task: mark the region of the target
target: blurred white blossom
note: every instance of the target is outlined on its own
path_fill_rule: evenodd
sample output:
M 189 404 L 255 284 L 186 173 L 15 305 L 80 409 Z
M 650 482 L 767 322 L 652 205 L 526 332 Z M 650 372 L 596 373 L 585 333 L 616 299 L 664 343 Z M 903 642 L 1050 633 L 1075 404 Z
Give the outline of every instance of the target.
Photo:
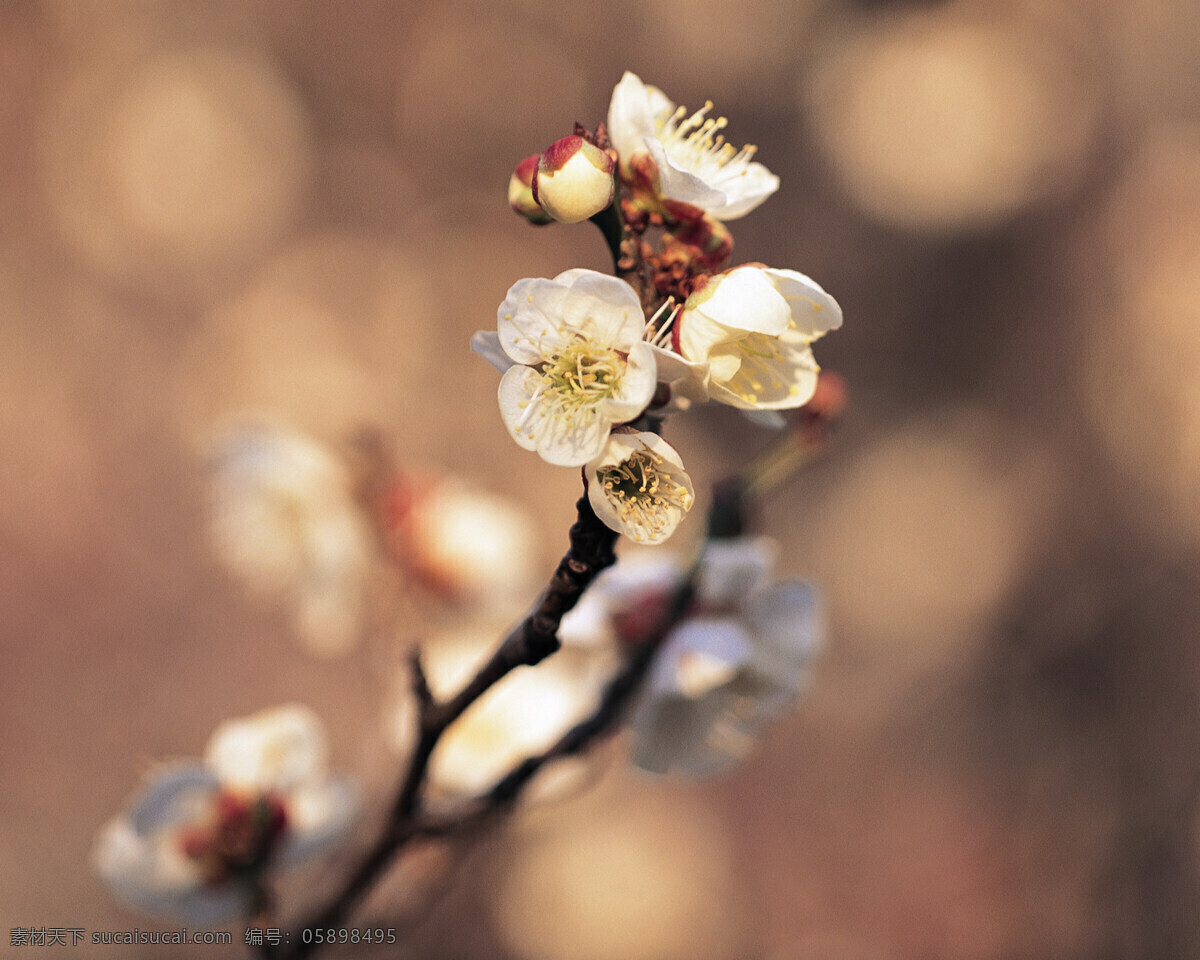
M 609 108 L 607 126 L 611 140 L 625 168 L 636 154 L 648 154 L 656 164 L 661 195 L 699 208 L 719 220 L 732 220 L 749 213 L 779 188 L 779 179 L 760 163 L 751 160 L 757 148 L 750 146 L 739 149 L 728 143 L 720 132 L 727 124 L 726 118 L 707 118 L 712 103 L 689 115 L 686 108 L 677 106 L 659 88 L 644 83 L 628 70 L 614 89 Z
M 659 774 L 675 769 L 691 777 L 714 774 L 748 755 L 765 722 L 795 701 L 823 635 L 821 618 L 812 589 L 800 582 L 770 582 L 776 547 L 767 537 L 712 541 L 706 549 L 699 571 L 695 607 L 668 635 L 656 659 L 632 720 L 635 737 L 632 761 L 639 767 Z
M 520 761 L 550 747 L 566 730 L 590 714 L 598 700 L 610 658 L 585 651 L 565 649 L 531 669 L 513 671 L 473 704 L 445 733 L 430 762 L 430 781 L 435 790 L 447 796 L 474 796 L 486 790 Z M 505 624 L 484 622 L 472 629 L 434 638 L 422 646 L 422 663 L 434 694 L 445 697 L 467 682 L 505 633 Z M 386 720 L 390 741 L 401 753 L 410 750 L 415 740 L 417 718 L 406 672 L 399 685 L 400 693 Z
M 365 517 L 353 498 L 350 474 L 338 459 L 306 436 L 275 426 L 258 424 L 231 428 L 218 439 L 211 457 L 211 532 L 216 551 L 225 565 L 252 587 L 266 594 L 288 599 L 299 635 L 311 652 L 326 655 L 341 654 L 356 644 L 363 625 L 368 575 L 373 555 L 372 541 Z
M 517 443 L 556 465 L 581 466 L 601 454 L 612 426 L 634 419 L 648 406 L 656 388 L 656 368 L 653 350 L 642 339 L 646 322 L 636 293 L 628 284 L 616 278 L 585 269 L 571 269 L 552 279 L 524 279 L 513 285 L 498 311 L 498 342 L 504 354 L 515 363 L 505 371 L 498 392 L 502 420 Z M 496 364 L 488 338 L 477 335 L 472 344 Z
M 132 799 L 127 809 L 102 827 L 92 851 L 92 866 L 120 899 L 135 910 L 180 918 L 195 924 L 212 924 L 257 910 L 258 880 L 270 866 L 291 864 L 319 854 L 345 838 L 361 806 L 356 788 L 349 781 L 328 774 L 324 735 L 318 718 L 306 707 L 289 704 L 220 725 L 209 741 L 204 763 L 176 763 L 159 768 Z
M 412 477 L 399 477 L 390 491 L 389 520 L 394 545 L 401 563 L 431 589 L 454 601 L 492 606 L 509 604 L 534 589 L 539 551 L 534 522 L 528 511 L 516 502 L 478 490 L 453 477 L 425 481 Z
M 811 589 L 802 583 L 771 581 L 778 545 L 767 537 L 709 541 L 698 569 L 693 604 L 664 640 L 633 714 L 634 764 L 659 774 L 673 769 L 697 778 L 720 771 L 747 755 L 765 722 L 794 702 L 803 685 L 811 661 L 823 641 L 823 620 Z M 661 620 L 684 576 L 679 558 L 635 556 L 602 574 L 574 611 L 564 618 L 561 634 L 565 644 L 586 647 L 641 643 Z
M 656 619 L 667 596 L 679 584 L 680 572 L 677 558 L 664 555 L 663 551 L 639 548 L 623 552 L 619 562 L 601 572 L 577 603 L 562 619 L 558 635 L 564 646 L 593 650 L 613 649 L 626 641 L 639 641 L 646 633 L 640 627 L 644 616 Z

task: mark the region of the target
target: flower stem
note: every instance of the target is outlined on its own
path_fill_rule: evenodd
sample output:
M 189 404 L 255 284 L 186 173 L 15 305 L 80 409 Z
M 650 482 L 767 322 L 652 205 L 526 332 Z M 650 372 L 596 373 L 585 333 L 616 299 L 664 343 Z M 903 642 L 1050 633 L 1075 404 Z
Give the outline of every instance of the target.
M 614 271 L 620 276 L 620 263 L 622 256 L 622 242 L 625 237 L 625 226 L 620 213 L 620 183 L 619 178 L 615 178 L 614 197 L 613 202 L 607 207 L 589 218 L 600 230 L 609 249 L 613 261 Z
M 419 709 L 419 737 L 396 795 L 386 827 L 329 904 L 297 925 L 297 930 L 336 927 L 345 921 L 405 844 L 424 831 L 419 821 L 426 777 L 431 757 L 445 731 L 483 694 L 517 666 L 534 665 L 557 650 L 560 644 L 557 633 L 562 618 L 577 602 L 584 591 L 601 571 L 616 562 L 614 547 L 617 535 L 597 519 L 585 494 L 577 503 L 577 520 L 569 532 L 569 546 L 532 613 L 511 630 L 492 656 L 457 694 L 446 700 L 437 700 L 431 693 L 417 653 L 412 658 L 413 690 Z M 267 960 L 300 960 L 313 954 L 321 944 L 296 937 L 283 947 L 264 946 L 259 954 Z

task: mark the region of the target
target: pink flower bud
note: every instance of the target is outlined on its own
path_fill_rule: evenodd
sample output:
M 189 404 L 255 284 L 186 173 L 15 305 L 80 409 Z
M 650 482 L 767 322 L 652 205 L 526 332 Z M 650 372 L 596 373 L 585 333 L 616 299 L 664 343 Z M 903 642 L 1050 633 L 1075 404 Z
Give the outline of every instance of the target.
M 553 218 L 540 206 L 534 196 L 532 185 L 540 156 L 536 154 L 523 159 L 515 168 L 508 185 L 508 200 L 513 210 L 535 225 L 543 225 L 553 222 Z
M 612 202 L 614 194 L 614 161 L 608 153 L 578 135 L 570 135 L 552 144 L 540 157 L 533 183 L 533 196 L 537 203 L 556 220 L 566 223 L 581 222 L 607 208 Z

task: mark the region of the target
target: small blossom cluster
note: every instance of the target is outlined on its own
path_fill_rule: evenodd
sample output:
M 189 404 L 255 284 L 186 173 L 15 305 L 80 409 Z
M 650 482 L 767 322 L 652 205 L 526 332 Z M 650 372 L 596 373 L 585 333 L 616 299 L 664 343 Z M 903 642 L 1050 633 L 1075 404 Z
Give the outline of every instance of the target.
M 824 641 L 823 618 L 813 590 L 805 583 L 774 581 L 772 574 L 779 546 L 767 536 L 710 540 L 699 564 L 693 602 L 664 639 L 632 715 L 634 765 L 655 773 L 678 772 L 695 779 L 721 772 L 747 756 L 767 722 L 794 702 L 807 680 L 811 662 Z M 633 646 L 644 642 L 661 618 L 684 577 L 675 561 L 655 556 L 607 570 L 575 609 L 564 618 L 560 634 L 565 644 L 587 649 L 612 645 Z
M 203 762 L 170 763 L 154 772 L 126 810 L 102 827 L 92 853 L 93 866 L 118 897 L 133 908 L 152 914 L 178 917 L 197 924 L 213 924 L 262 909 L 267 869 L 299 863 L 334 847 L 347 836 L 361 808 L 357 789 L 348 781 L 328 773 L 324 733 L 317 717 L 305 706 L 287 705 L 223 723 L 210 738 Z
M 819 371 L 810 344 L 842 323 L 841 307 L 818 284 L 800 272 L 751 263 L 729 268 L 733 240 L 723 222 L 748 214 L 778 189 L 779 179 L 753 158 L 755 147 L 736 148 L 724 139 L 725 118 L 710 118 L 711 102 L 692 114 L 628 71 L 614 89 L 607 120 L 593 134 L 582 128 L 518 165 L 509 184 L 511 207 L 534 223 L 595 221 L 606 232 L 618 276 L 573 268 L 553 278 L 522 279 L 512 286 L 498 311 L 496 332 L 477 332 L 471 345 L 503 373 L 498 392 L 501 417 L 513 440 L 555 465 L 583 467 L 594 513 L 611 528 L 641 543 L 659 544 L 673 532 L 694 502 L 694 489 L 677 452 L 659 434 L 664 417 L 711 400 L 762 416 L 802 406 L 813 396 Z
M 218 561 L 254 592 L 282 602 L 293 616 L 296 635 L 308 653 L 331 658 L 349 654 L 371 626 L 372 579 L 381 560 L 391 565 L 406 585 L 420 588 L 421 597 L 453 606 L 498 606 L 533 586 L 538 551 L 532 518 L 517 504 L 479 489 L 459 478 L 430 471 L 398 469 L 384 452 L 359 450 L 358 465 L 310 436 L 264 419 L 230 425 L 218 434 L 209 453 L 209 533 Z

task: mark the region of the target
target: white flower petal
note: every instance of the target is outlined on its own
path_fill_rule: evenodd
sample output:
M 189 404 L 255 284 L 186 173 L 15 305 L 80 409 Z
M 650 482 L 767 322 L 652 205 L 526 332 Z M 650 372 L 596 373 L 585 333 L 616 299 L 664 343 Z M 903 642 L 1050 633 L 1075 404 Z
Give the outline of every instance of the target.
M 303 705 L 293 704 L 265 710 L 244 719 L 225 721 L 214 732 L 207 747 L 205 760 L 224 786 L 248 791 L 287 793 L 323 778 L 326 770 L 327 748 L 320 720 L 313 711 Z
M 622 163 L 626 163 L 636 153 L 645 152 L 644 139 L 657 134 L 659 117 L 663 114 L 669 115 L 675 107 L 658 88 L 646 86 L 636 74 L 626 71 L 614 89 L 607 117 L 607 128 L 612 145 L 617 151 Z
M 493 606 L 511 604 L 514 596 L 521 596 L 534 586 L 539 553 L 532 516 L 520 504 L 486 493 L 453 479 L 443 479 L 416 498 L 403 525 L 406 562 L 437 590 L 460 602 Z
M 677 339 L 681 356 L 689 363 L 698 364 L 712 364 L 714 350 L 723 345 L 730 343 L 740 335 L 740 331 L 735 331 L 711 319 L 703 311 L 686 309 L 681 311 L 675 322 L 677 326 Z
M 554 282 L 568 288 L 579 278 L 585 275 L 596 273 L 597 272 L 586 268 L 571 268 L 556 275 L 553 279 Z
M 175 826 L 192 818 L 198 809 L 204 806 L 219 786 L 217 776 L 209 768 L 196 764 L 168 764 L 154 771 L 142 789 L 132 800 L 128 814 L 129 823 L 138 833 L 146 835 Z
M 515 441 L 523 448 L 529 450 L 537 449 L 533 432 L 528 428 L 532 418 L 538 415 L 536 410 L 528 411 L 542 384 L 542 376 L 536 369 L 526 366 L 514 366 L 504 373 L 498 388 L 498 399 L 502 421 Z
M 671 350 L 651 344 L 655 357 L 658 382 L 666 384 L 670 389 L 670 398 L 665 407 L 657 408 L 650 413 L 657 416 L 665 416 L 674 412 L 682 412 L 694 405 L 706 402 L 708 398 L 709 368 L 708 363 L 692 363 Z
M 753 267 L 739 267 L 710 280 L 713 289 L 710 295 L 707 288 L 689 301 L 679 320 L 686 320 L 690 310 L 730 329 L 779 336 L 787 330 L 792 320 L 791 307 L 764 270 Z
M 534 416 L 530 424 L 536 451 L 549 464 L 561 466 L 582 466 L 600 454 L 610 433 L 612 423 L 593 408 L 581 411 L 569 420 L 556 416 Z
M 645 318 L 639 298 L 631 286 L 618 278 L 593 271 L 582 271 L 572 280 L 569 292 L 561 306 L 562 321 L 568 331 L 582 335 L 613 349 L 628 351 L 632 345 L 640 341 L 645 327 Z
M 812 279 L 801 273 L 788 269 L 766 268 L 764 271 L 790 306 L 792 322 L 797 332 L 811 341 L 842 325 L 842 312 L 838 303 Z
M 808 402 L 815 391 L 820 369 L 805 338 L 790 330 L 786 335 L 770 340 L 755 333 L 738 341 L 729 349 L 740 351 L 743 355 L 735 373 L 730 377 L 720 378 L 716 375 L 717 357 L 713 363 L 714 374 L 709 388 L 713 399 L 744 410 L 777 410 L 798 408 Z
M 711 749 L 706 742 L 710 731 L 720 719 L 721 705 L 717 698 L 707 698 L 697 701 L 678 696 L 643 696 L 634 711 L 631 721 L 634 737 L 630 760 L 639 769 L 662 775 L 675 771 L 692 778 L 699 779 L 716 772 L 733 762 L 725 754 Z
M 726 395 L 729 391 L 721 385 L 728 383 L 737 373 L 741 366 L 742 360 L 736 344 L 725 344 L 709 355 L 708 363 L 710 374 L 710 395 L 716 398 L 719 387 Z
M 748 754 L 766 721 L 796 700 L 823 635 L 823 619 L 811 588 L 798 582 L 760 586 L 771 566 L 778 547 L 768 538 L 748 538 L 711 543 L 702 561 L 697 594 L 698 611 L 674 629 L 663 644 L 633 715 L 635 765 L 656 772 L 678 771 L 694 778 L 720 772 Z
M 751 211 L 778 189 L 779 180 L 761 164 L 750 160 L 754 148 L 731 151 L 713 128 L 705 125 L 703 110 L 698 116 L 682 118 L 675 115 L 676 106 L 661 90 L 643 83 L 636 75 L 627 72 L 614 90 L 608 114 L 609 135 L 626 168 L 634 155 L 645 152 L 652 156 L 659 172 L 659 187 L 663 196 L 695 205 L 720 220 L 736 219 Z
M 142 834 L 136 831 L 127 817 L 117 817 L 107 823 L 99 833 L 91 854 L 91 864 L 97 874 L 123 903 L 135 910 L 152 915 L 174 917 L 196 925 L 205 926 L 226 921 L 248 913 L 249 905 L 244 889 L 231 882 L 214 887 L 207 885 L 196 864 L 185 855 L 175 835 L 167 833 Z
M 610 528 L 640 543 L 659 544 L 668 538 L 694 503 L 694 489 L 678 455 L 662 438 L 652 433 L 625 433 L 610 435 L 601 454 L 585 466 L 589 501 L 597 517 Z
M 740 218 L 755 209 L 780 188 L 780 179 L 759 162 L 752 162 L 744 169 L 727 178 L 717 177 L 713 183 L 722 193 L 724 198 L 722 202 L 706 209 L 709 214 L 717 220 L 726 221 Z
M 498 338 L 503 351 L 517 363 L 534 364 L 544 360 L 567 339 L 559 327 L 562 305 L 569 289 L 567 285 L 543 278 L 525 278 L 513 285 L 498 309 L 497 320 Z
M 750 660 L 753 652 L 753 638 L 739 621 L 731 617 L 719 618 L 704 617 L 686 620 L 672 631 L 656 661 L 650 683 L 652 690 L 662 693 L 670 693 L 697 700 L 730 683 Z
M 330 777 L 320 785 L 306 787 L 292 793 L 287 801 L 287 832 L 278 856 L 280 865 L 291 865 L 320 854 L 342 842 L 348 834 L 360 814 L 362 805 L 360 793 L 355 784 L 341 777 Z
M 597 456 L 602 450 L 612 424 L 596 407 L 580 407 L 567 413 L 553 405 L 554 397 L 547 395 L 541 374 L 531 367 L 514 367 L 505 374 L 501 381 L 498 395 L 502 419 L 514 440 L 525 449 L 534 450 L 552 465 L 580 466 Z
M 647 137 L 644 142 L 646 151 L 653 158 L 659 174 L 659 187 L 663 196 L 694 205 L 705 211 L 725 206 L 727 202 L 726 194 L 712 186 L 700 177 L 677 164 L 667 152 L 660 140 L 653 137 Z
M 203 767 L 188 764 L 167 766 L 156 772 L 132 802 L 129 810 L 106 823 L 98 834 L 90 856 L 92 868 L 124 904 L 143 913 L 173 917 L 200 924 L 222 922 L 246 913 L 249 907 L 244 890 L 233 884 L 208 885 L 198 865 L 184 853 L 179 830 L 187 825 L 204 819 L 218 787 L 214 773 Z
M 583 595 L 576 606 L 565 615 L 560 625 L 559 636 L 564 646 L 603 647 L 617 642 L 619 638 L 614 617 L 651 598 L 665 596 L 678 586 L 682 576 L 678 559 L 663 556 L 659 550 L 623 554 L 619 563 L 602 572 Z
M 745 418 L 757 426 L 773 430 L 783 429 L 787 424 L 787 419 L 777 410 L 754 410 L 741 410 Z
M 657 371 L 656 354 L 647 343 L 639 341 L 630 349 L 626 367 L 617 389 L 612 396 L 600 404 L 600 410 L 611 423 L 618 424 L 630 421 L 642 413 L 653 398 L 657 385 Z
M 498 333 L 487 331 L 477 331 L 472 337 L 470 343 L 471 349 L 480 355 L 499 371 L 503 373 L 516 362 L 502 348 Z
M 250 425 L 229 430 L 219 441 L 212 463 L 211 491 L 212 535 L 218 553 L 224 563 L 256 589 L 289 602 L 300 634 L 311 651 L 344 652 L 356 641 L 364 613 L 363 594 L 367 575 L 374 558 L 374 547 L 363 513 L 351 494 L 351 479 L 345 466 L 327 450 L 302 435 L 270 425 Z M 321 617 L 312 617 L 314 608 L 327 612 Z M 331 626 L 326 636 L 323 623 Z
M 755 647 L 753 667 L 755 672 L 795 687 L 822 645 L 824 638 L 824 619 L 812 587 L 798 582 L 783 582 L 757 592 L 746 601 L 746 619 L 758 642 Z
M 636 418 L 651 402 L 656 388 L 655 354 L 642 339 L 646 321 L 638 297 L 629 285 L 614 277 L 583 269 L 565 272 L 556 280 L 523 281 L 510 291 L 511 312 L 501 311 L 499 338 L 509 356 L 526 353 L 528 364 L 506 370 L 497 393 L 503 421 L 517 443 L 556 465 L 579 466 L 600 455 L 611 427 Z M 538 300 L 537 290 L 563 291 L 561 297 L 546 294 L 539 302 L 554 303 L 557 313 L 547 313 L 515 305 L 523 293 L 533 302 Z
M 710 540 L 706 546 L 699 571 L 697 589 L 699 597 L 707 608 L 728 609 L 741 605 L 750 594 L 767 580 L 777 561 L 779 550 L 778 543 L 770 536 Z

